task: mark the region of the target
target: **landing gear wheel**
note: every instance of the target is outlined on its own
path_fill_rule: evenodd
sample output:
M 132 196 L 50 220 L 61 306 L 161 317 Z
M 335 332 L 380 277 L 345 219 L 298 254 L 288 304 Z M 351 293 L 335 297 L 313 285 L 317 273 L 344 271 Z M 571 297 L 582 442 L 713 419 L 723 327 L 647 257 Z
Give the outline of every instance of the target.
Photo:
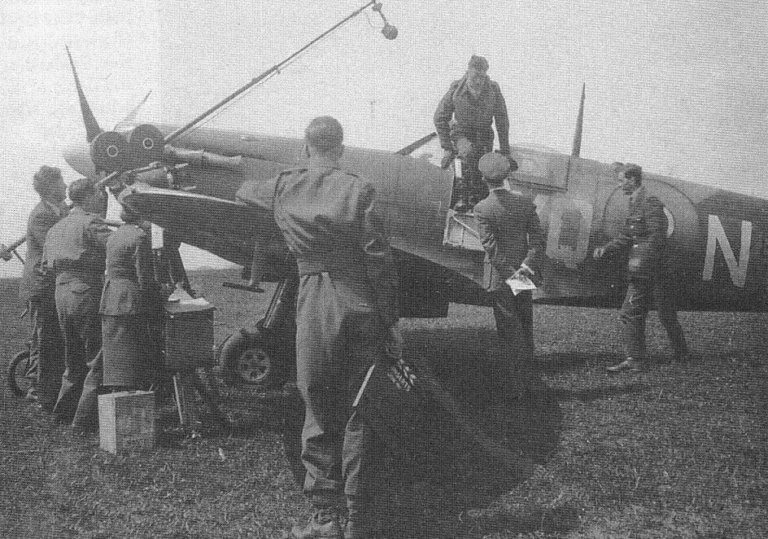
M 7 373 L 7 382 L 9 388 L 16 397 L 23 397 L 32 386 L 32 380 L 29 376 L 30 367 L 29 363 L 30 359 L 28 350 L 24 350 L 16 354 L 9 363 Z
M 222 345 L 220 352 L 219 362 L 225 382 L 230 385 L 242 384 L 264 388 L 271 388 L 284 383 L 283 367 L 281 359 L 272 340 L 261 332 L 252 333 L 243 330 L 230 336 Z
M 264 381 L 269 379 L 274 366 L 274 360 L 271 353 L 265 346 L 257 345 L 256 347 L 245 349 L 236 360 L 235 371 L 240 380 L 247 384 L 264 384 Z

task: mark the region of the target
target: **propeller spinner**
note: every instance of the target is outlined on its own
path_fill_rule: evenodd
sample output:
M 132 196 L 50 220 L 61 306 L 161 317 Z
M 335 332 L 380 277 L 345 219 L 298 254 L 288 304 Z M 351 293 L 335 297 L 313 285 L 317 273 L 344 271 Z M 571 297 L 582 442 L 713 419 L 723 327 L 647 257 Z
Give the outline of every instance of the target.
M 160 160 L 163 154 L 164 136 L 160 130 L 154 126 L 149 124 L 139 125 L 130 132 L 125 134 L 115 131 L 103 131 L 94 116 L 83 91 L 69 48 L 66 47 L 75 82 L 86 132 L 86 139 L 90 144 L 90 157 L 95 167 L 95 171 L 118 172 L 144 166 L 152 162 Z M 65 152 L 65 159 L 68 154 L 72 154 L 72 160 L 66 159 L 75 169 L 82 172 L 83 166 L 82 159 L 77 159 L 76 150 Z M 85 167 L 89 172 L 91 167 Z M 77 166 L 72 163 L 77 161 Z

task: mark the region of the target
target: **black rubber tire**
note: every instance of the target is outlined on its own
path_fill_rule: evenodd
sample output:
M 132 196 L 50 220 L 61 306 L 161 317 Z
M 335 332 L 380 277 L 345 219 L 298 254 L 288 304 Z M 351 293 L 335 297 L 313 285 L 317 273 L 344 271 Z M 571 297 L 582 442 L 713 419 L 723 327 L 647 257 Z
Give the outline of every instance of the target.
M 263 333 L 259 331 L 253 333 L 242 330 L 240 332 L 230 335 L 220 348 L 219 362 L 223 379 L 228 385 L 235 385 L 242 384 L 267 389 L 278 386 L 285 382 L 283 359 L 274 343 Z
M 7 374 L 7 383 L 9 388 L 15 396 L 22 397 L 26 395 L 28 389 L 32 387 L 32 380 L 27 377 L 28 364 L 29 360 L 29 350 L 25 350 L 16 354 L 11 360 L 8 365 Z

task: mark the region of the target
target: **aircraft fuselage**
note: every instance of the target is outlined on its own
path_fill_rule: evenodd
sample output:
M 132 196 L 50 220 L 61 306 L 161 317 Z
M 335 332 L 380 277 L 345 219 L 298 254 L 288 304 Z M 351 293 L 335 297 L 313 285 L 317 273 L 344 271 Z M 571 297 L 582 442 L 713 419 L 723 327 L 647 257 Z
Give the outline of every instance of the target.
M 514 145 L 511 152 L 521 167 L 510 178 L 510 188 L 534 199 L 544 230 L 549 263 L 544 273 L 545 285 L 534 294 L 537 301 L 583 305 L 615 305 L 620 302 L 625 283 L 623 260 L 592 260 L 592 250 L 617 235 L 627 215 L 627 199 L 620 189 L 610 164 Z M 766 278 L 768 261 L 768 200 L 744 195 L 658 175 L 646 174 L 643 181 L 648 191 L 662 201 L 669 221 L 668 252 L 679 307 L 683 310 L 766 310 L 768 299 Z M 454 175 L 427 160 L 383 151 L 348 147 L 342 159 L 342 167 L 375 183 L 377 202 L 403 266 L 401 279 L 414 290 L 440 295 L 442 301 L 476 302 L 472 291 L 479 291 L 483 272 L 483 253 L 472 233 L 472 216 L 464 216 L 458 228 L 466 227 L 467 241 L 447 237 L 447 225 L 455 217 L 450 209 Z M 302 140 L 200 128 L 173 142 L 176 147 L 232 158 L 223 164 L 210 160 L 192 164 L 184 170 L 189 192 L 231 202 L 243 182 L 268 182 L 282 170 L 301 166 Z M 205 235 L 206 220 L 193 226 L 174 225 L 173 215 L 154 218 L 183 240 L 244 266 L 250 261 L 252 240 L 244 226 L 238 238 L 230 238 L 225 231 Z M 172 132 L 173 126 L 158 126 L 165 133 Z

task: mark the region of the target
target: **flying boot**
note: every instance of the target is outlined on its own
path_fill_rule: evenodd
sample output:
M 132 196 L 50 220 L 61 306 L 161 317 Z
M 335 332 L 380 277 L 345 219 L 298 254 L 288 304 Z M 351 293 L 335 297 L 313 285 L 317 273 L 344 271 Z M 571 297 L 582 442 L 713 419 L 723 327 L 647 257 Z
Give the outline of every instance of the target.
M 291 531 L 291 539 L 344 539 L 344 535 L 339 520 L 339 516 L 337 511 L 333 509 L 319 509 L 314 512 L 309 521 L 305 526 L 295 525 Z

